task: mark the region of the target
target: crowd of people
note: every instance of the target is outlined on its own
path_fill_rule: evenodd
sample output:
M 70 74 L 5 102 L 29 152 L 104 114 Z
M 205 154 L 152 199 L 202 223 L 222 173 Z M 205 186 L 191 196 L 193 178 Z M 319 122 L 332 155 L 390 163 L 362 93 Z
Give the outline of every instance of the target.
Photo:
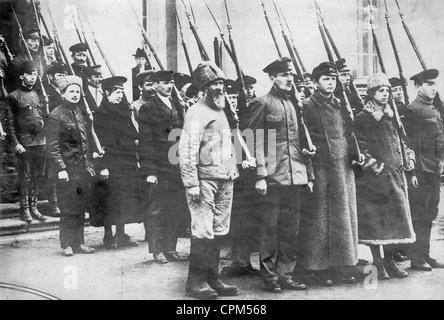
M 307 286 L 296 275 L 301 271 L 306 279 L 324 286 L 332 286 L 336 280 L 347 283 L 357 282 L 350 269 L 359 264 L 358 243 L 370 246 L 379 279 L 402 278 L 409 275 L 395 263 L 409 258 L 413 269 L 428 271 L 444 265 L 430 256 L 430 238 L 433 221 L 437 218 L 444 161 L 443 105 L 436 105 L 438 70 L 428 69 L 411 77 L 418 94 L 414 101 L 407 105 L 401 80 L 379 73 L 368 78 L 366 102 L 360 97 L 351 78 L 351 71 L 343 58 L 336 63 L 324 62 L 302 77 L 296 77 L 291 58 L 280 58 L 264 68 L 272 84 L 270 92 L 258 98 L 254 88 L 257 79 L 246 75 L 241 79 L 229 80 L 218 66 L 210 62 L 201 62 L 192 75 L 152 69 L 142 48 L 135 53 L 137 65 L 132 71 L 133 102 L 129 102 L 125 94 L 126 77 L 103 78 L 100 66 L 90 64 L 87 44 L 80 43 L 70 47 L 73 61 L 71 66 L 58 62 L 54 54 L 54 43 L 49 39 L 40 40 L 39 30 L 31 29 L 25 35 L 30 56 L 23 52 L 10 62 L 0 50 L 1 105 L 7 111 L 0 128 L 0 138 L 8 141 L 16 152 L 20 187 L 20 219 L 27 222 L 47 220 L 37 207 L 40 187 L 45 175 L 51 185 L 49 216 L 60 217 L 60 240 L 63 256 L 68 257 L 78 253 L 91 254 L 96 251 L 84 243 L 85 212 L 89 212 L 91 225 L 104 228 L 103 244 L 108 249 L 140 245 L 125 232 L 125 224 L 143 223 L 150 252 L 157 264 L 190 260 L 186 293 L 194 298 L 207 299 L 238 294 L 238 288 L 221 282 L 220 262 L 221 246 L 231 246 L 232 265 L 221 272 L 231 275 L 261 274 L 266 291 L 277 293 L 287 290 L 305 290 Z M 186 227 L 191 231 L 190 255 L 177 252 L 178 238 Z M 255 137 L 253 145 L 244 144 L 240 134 L 251 129 Z M 251 265 L 252 252 L 259 252 L 260 271 Z M 41 45 L 45 51 L 45 58 L 39 54 Z M 235 145 L 244 145 L 242 153 Z

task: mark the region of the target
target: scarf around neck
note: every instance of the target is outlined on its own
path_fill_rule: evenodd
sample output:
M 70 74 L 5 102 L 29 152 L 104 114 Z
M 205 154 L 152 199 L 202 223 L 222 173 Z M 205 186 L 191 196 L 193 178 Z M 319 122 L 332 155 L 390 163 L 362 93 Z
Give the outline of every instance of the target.
M 371 100 L 365 105 L 364 110 L 371 114 L 374 118 L 378 122 L 382 119 L 384 115 L 386 115 L 390 118 L 394 118 L 394 113 L 392 109 L 390 108 L 389 104 L 387 104 L 383 107 L 377 107 Z

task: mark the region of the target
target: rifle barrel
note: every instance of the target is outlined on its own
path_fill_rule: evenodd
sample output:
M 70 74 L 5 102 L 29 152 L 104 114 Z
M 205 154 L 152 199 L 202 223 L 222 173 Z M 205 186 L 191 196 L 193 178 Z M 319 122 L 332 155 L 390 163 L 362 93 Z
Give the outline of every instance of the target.
M 263 8 L 265 18 L 269 29 L 273 40 L 278 53 L 278 55 L 281 59 L 283 57 L 282 53 L 278 44 L 276 36 L 269 18 L 267 12 L 265 4 L 263 0 L 261 0 L 261 4 Z

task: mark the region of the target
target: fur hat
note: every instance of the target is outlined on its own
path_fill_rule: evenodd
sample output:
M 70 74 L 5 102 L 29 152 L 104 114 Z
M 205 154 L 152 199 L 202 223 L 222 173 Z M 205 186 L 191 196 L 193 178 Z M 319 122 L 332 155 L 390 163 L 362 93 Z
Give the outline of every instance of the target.
M 207 86 L 211 83 L 218 80 L 225 80 L 225 75 L 223 71 L 215 64 L 209 61 L 204 61 L 206 62 L 201 62 L 193 73 L 193 75 L 197 85 L 201 88 L 203 88 Z
M 383 86 L 387 86 L 387 87 L 391 88 L 391 85 L 389 80 L 387 76 L 383 73 L 378 73 L 369 77 L 367 85 L 367 89 L 368 91 L 374 89 L 379 88 Z
M 57 85 L 61 92 L 63 92 L 71 85 L 78 85 L 83 91 L 83 83 L 81 78 L 76 76 L 68 75 L 66 76 L 61 78 L 57 80 Z

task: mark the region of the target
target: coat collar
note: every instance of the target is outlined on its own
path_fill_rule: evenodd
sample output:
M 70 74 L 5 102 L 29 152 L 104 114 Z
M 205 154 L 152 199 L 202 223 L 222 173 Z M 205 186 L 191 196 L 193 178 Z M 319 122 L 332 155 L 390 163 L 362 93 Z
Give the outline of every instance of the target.
M 154 98 L 155 103 L 156 101 L 156 106 L 157 106 L 164 112 L 170 116 L 173 114 L 173 111 L 175 107 L 175 105 L 171 98 L 170 98 L 172 109 L 171 109 L 156 95 Z
M 270 92 L 271 92 L 271 94 L 280 98 L 284 100 L 289 100 L 291 96 L 291 94 L 292 93 L 281 90 L 275 86 L 273 86 Z
M 316 106 L 321 107 L 326 104 L 327 104 L 334 107 L 341 108 L 341 107 L 338 100 L 334 95 L 334 94 L 329 98 L 325 98 L 318 92 L 320 91 L 315 91 L 315 92 L 310 98 L 314 103 Z
M 365 111 L 372 115 L 375 120 L 379 122 L 384 117 L 382 116 L 386 115 L 390 118 L 394 118 L 394 113 L 391 109 L 388 103 L 383 108 L 379 108 L 371 101 L 369 101 L 363 109 Z

